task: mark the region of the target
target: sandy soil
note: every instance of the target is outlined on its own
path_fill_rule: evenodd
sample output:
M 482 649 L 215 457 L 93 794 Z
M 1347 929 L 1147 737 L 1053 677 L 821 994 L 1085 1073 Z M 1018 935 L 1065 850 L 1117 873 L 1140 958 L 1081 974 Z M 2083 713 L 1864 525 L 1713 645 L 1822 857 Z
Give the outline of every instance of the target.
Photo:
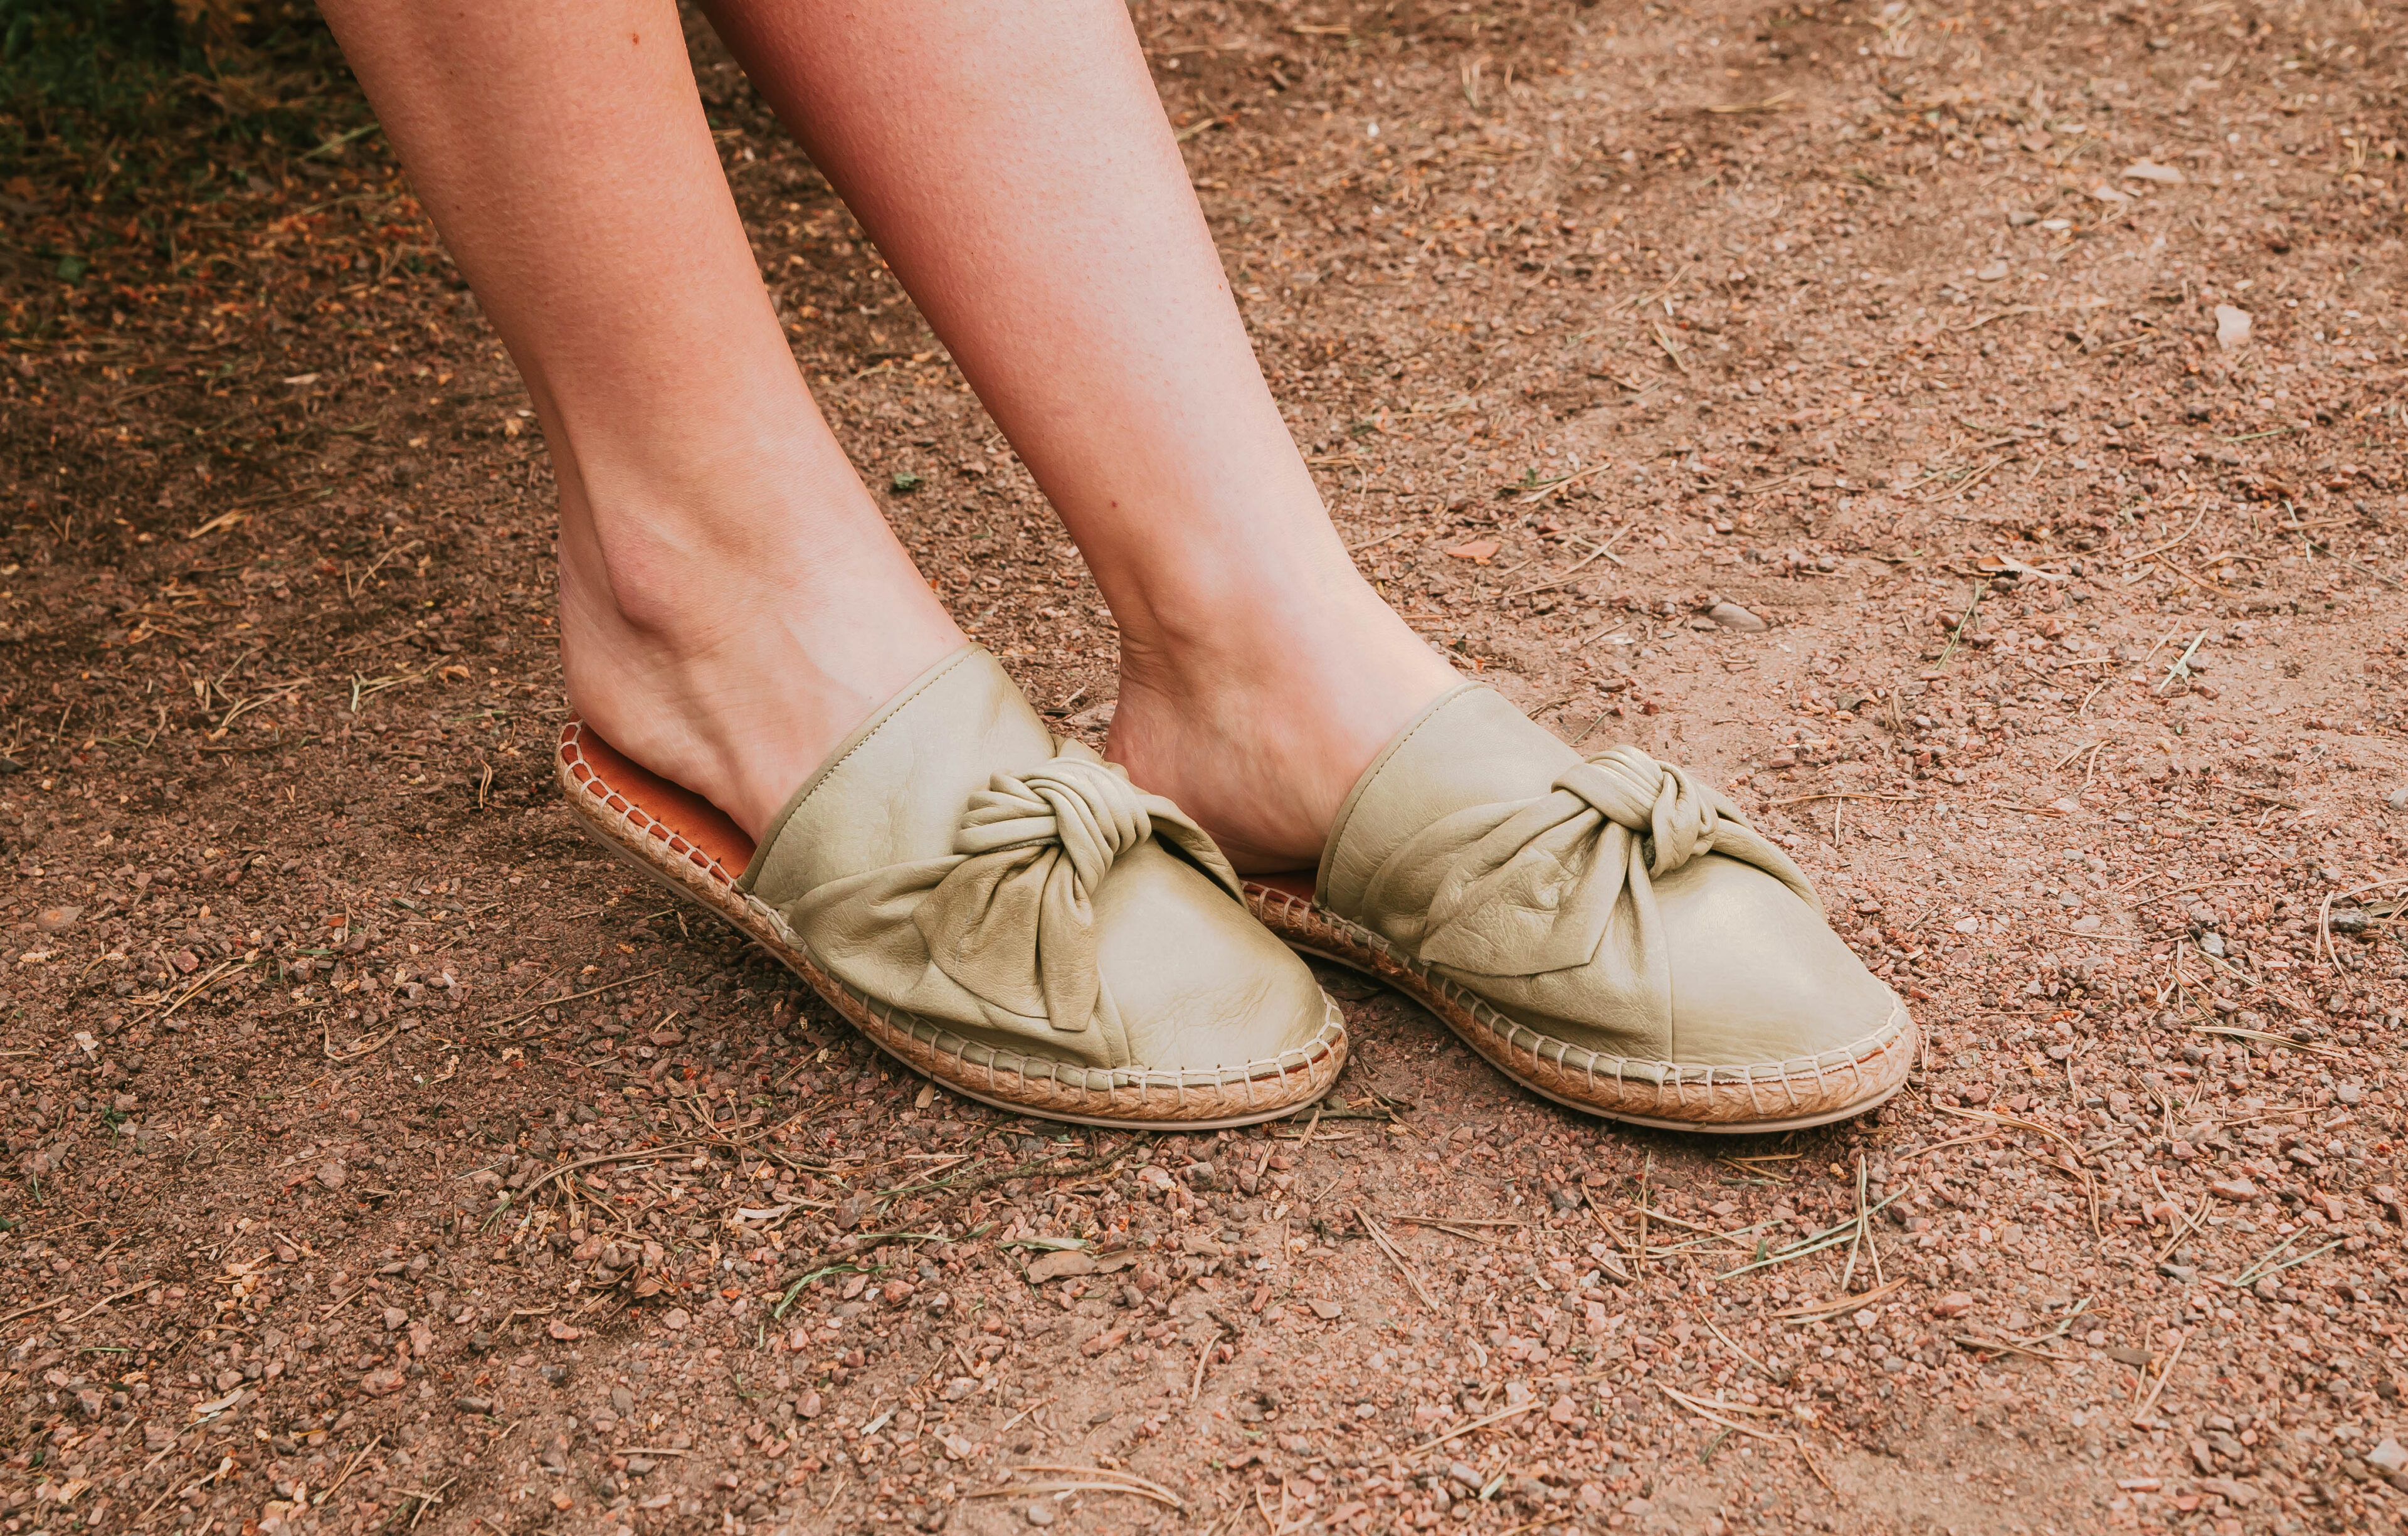
M 575 834 L 547 776 L 558 719 L 547 464 L 516 381 L 374 136 L 321 155 L 51 143 L 5 183 L 7 362 L 0 373 L 0 1018 L 7 1179 L 0 1273 L 0 1530 L 1191 1531 L 2391 1530 L 2408 1501 L 2401 1044 L 2408 984 L 2408 636 L 2400 12 L 2344 6 L 1322 7 L 1144 3 L 1136 13 L 1269 372 L 1363 567 L 1430 638 L 1570 739 L 1633 742 L 1710 775 L 1791 848 L 1929 1029 L 1928 1069 L 1879 1114 L 1812 1134 L 1713 1141 L 1597 1124 L 1510 1089 L 1417 1009 L 1332 971 L 1361 1047 L 1319 1115 L 1218 1137 L 1069 1134 L 958 1101 L 884 1064 L 762 955 L 634 882 Z M 705 39 L 705 93 L 799 360 L 928 575 L 1044 708 L 1101 739 L 1114 631 L 1031 484 L 838 204 Z

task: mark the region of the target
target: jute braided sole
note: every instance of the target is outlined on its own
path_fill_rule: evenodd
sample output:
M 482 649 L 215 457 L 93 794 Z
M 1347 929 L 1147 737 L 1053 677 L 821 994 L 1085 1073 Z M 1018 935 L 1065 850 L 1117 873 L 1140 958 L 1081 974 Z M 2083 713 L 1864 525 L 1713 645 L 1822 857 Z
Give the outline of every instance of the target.
M 1500 1071 L 1540 1095 L 1586 1113 L 1658 1128 L 1732 1134 L 1772 1132 L 1823 1125 L 1862 1113 L 1884 1102 L 1904 1084 L 1915 1057 L 1916 1033 L 1902 1007 L 1876 1032 L 1848 1048 L 1813 1057 L 1742 1066 L 1707 1066 L 1610 1056 L 1540 1033 L 1507 1017 L 1467 990 L 1398 953 L 1381 937 L 1290 891 L 1248 880 L 1245 890 L 1255 916 L 1292 948 L 1347 966 L 1403 993 L 1434 1013 Z
M 1208 1069 L 1098 1069 L 1015 1053 L 965 1039 L 943 1026 L 870 998 L 812 964 L 807 947 L 777 911 L 736 886 L 749 851 L 741 833 L 702 802 L 644 772 L 573 719 L 564 727 L 556 755 L 556 776 L 581 826 L 615 855 L 761 944 L 882 1050 L 956 1094 L 1010 1112 L 1081 1124 L 1139 1129 L 1192 1130 L 1244 1126 L 1289 1114 L 1326 1094 L 1346 1057 L 1346 1027 L 1336 1004 L 1326 998 L 1326 1018 L 1315 1040 L 1277 1058 Z

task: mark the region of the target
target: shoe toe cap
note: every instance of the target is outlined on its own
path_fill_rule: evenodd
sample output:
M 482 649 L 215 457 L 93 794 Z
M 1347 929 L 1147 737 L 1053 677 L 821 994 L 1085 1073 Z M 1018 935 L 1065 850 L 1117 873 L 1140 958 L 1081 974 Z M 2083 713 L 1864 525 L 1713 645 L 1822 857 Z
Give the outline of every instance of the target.
M 1788 1062 L 1858 1050 L 1903 1017 L 1903 1006 L 1894 993 L 1870 971 L 1814 909 L 1781 883 L 1750 866 L 1711 854 L 1668 874 L 1655 888 L 1669 952 L 1673 1009 L 1670 1053 L 1674 1060 L 1700 1065 L 1739 1066 Z
M 1132 1061 L 1155 1069 L 1203 1072 L 1296 1058 L 1297 1053 L 1327 1048 L 1338 1024 L 1330 1004 L 1306 965 L 1215 883 L 1177 857 L 1150 848 L 1117 866 L 1096 897 L 1100 973 L 1110 1010 L 1125 1034 Z

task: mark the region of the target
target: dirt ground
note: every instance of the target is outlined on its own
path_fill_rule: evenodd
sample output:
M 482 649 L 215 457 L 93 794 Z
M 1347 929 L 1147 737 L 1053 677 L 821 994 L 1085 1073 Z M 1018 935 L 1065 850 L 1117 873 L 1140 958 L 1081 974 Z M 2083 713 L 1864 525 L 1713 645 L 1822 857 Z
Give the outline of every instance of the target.
M 1270 375 L 1364 567 L 1430 638 L 1571 740 L 1634 743 L 1707 773 L 1789 846 L 1929 1032 L 1927 1069 L 1878 1114 L 1815 1132 L 1732 1141 L 1618 1129 L 1513 1091 L 1417 1009 L 1333 970 L 1357 1054 L 1319 1113 L 1220 1136 L 1069 1133 L 951 1098 L 880 1059 L 764 956 L 638 884 L 575 834 L 548 778 L 562 704 L 552 638 L 549 469 L 518 384 L 374 134 L 310 154 L 48 142 L 1 179 L 0 1099 L 8 1148 L 0 1269 L 0 1531 L 2273 1531 L 2398 1529 L 2408 1502 L 2401 1037 L 2408 985 L 2408 506 L 2401 12 L 2340 5 L 1243 7 L 1146 0 L 1135 13 Z M 1029 481 L 827 188 L 699 33 L 705 95 L 798 359 L 926 573 L 1045 709 L 1102 739 L 1114 630 Z

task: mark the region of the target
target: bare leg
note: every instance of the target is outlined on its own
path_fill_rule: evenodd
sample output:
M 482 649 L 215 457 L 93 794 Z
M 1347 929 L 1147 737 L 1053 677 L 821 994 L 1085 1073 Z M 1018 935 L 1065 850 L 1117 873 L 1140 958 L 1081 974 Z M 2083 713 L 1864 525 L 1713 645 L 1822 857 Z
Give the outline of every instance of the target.
M 426 205 L 530 387 L 560 483 L 563 649 L 569 698 L 604 737 L 651 769 L 706 796 L 755 836 L 837 739 L 962 638 L 892 535 L 810 400 L 775 319 L 710 138 L 670 0 L 423 7 L 385 0 L 327 0 L 323 7 Z
M 1066 0 L 1043 6 L 714 0 L 713 19 L 763 90 L 852 205 L 1064 518 L 1121 624 L 1122 686 L 1110 751 L 1141 784 L 1175 798 L 1218 838 L 1240 868 L 1278 870 L 1312 863 L 1345 792 L 1388 738 L 1455 676 L 1369 588 L 1340 542 L 1262 377 L 1121 0 Z

